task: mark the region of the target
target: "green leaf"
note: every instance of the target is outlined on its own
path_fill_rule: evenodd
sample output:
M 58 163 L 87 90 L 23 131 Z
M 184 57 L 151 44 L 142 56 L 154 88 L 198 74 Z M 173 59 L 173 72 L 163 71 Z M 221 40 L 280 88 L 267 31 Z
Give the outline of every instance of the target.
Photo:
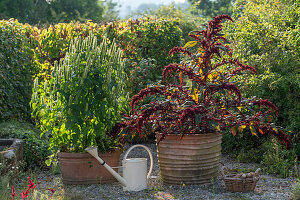
M 195 46 L 196 44 L 197 46 L 197 41 L 190 41 L 186 43 L 183 48 L 190 48 Z
M 46 165 L 49 166 L 51 165 L 52 161 L 51 159 L 47 159 L 45 162 Z
M 198 114 L 197 113 L 195 120 L 196 124 L 200 124 L 202 120 L 203 116 L 204 115 Z
M 257 133 L 254 127 L 252 126 L 250 126 L 250 130 L 252 134 L 253 135 L 254 135 L 258 137 Z

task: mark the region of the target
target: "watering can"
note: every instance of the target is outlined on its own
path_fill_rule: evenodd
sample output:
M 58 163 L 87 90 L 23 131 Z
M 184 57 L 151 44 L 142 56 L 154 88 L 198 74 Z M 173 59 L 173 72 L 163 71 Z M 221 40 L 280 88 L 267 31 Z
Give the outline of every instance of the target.
M 128 149 L 126 153 L 122 162 L 123 168 L 123 177 L 122 177 L 101 159 L 98 155 L 97 147 L 96 146 L 92 146 L 85 149 L 86 151 L 94 157 L 123 185 L 123 190 L 126 191 L 138 191 L 143 190 L 147 188 L 147 179 L 149 178 L 152 171 L 153 165 L 153 159 L 152 155 L 150 151 L 146 146 L 137 144 L 139 145 L 135 145 Z M 127 159 L 127 157 L 130 151 L 137 147 L 142 147 L 147 150 L 148 153 L 150 157 L 150 168 L 148 174 L 147 173 L 147 158 L 131 158 Z

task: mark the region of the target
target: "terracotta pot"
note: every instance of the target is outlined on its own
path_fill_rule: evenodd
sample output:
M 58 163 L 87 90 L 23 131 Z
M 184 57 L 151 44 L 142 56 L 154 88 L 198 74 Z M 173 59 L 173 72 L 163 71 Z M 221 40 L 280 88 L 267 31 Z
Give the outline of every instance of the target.
M 219 166 L 221 155 L 221 145 L 222 135 L 219 133 L 208 133 L 210 134 L 205 134 L 185 135 L 181 140 L 181 136 L 177 135 L 167 135 L 166 138 L 159 143 L 157 149 L 158 155 L 158 159 L 160 170 L 161 176 L 164 184 L 172 184 L 176 185 L 183 184 L 206 184 L 211 183 L 212 179 L 214 179 L 218 176 Z M 161 134 L 156 134 L 156 139 L 160 138 Z
M 117 181 L 94 157 L 87 153 L 73 153 L 59 152 L 58 155 L 62 176 L 62 180 L 64 184 L 82 184 L 103 183 L 108 183 Z M 112 167 L 117 167 L 119 166 L 119 162 L 121 151 L 117 150 L 109 153 L 102 154 L 104 153 L 99 153 L 99 155 L 106 163 Z M 118 172 L 118 168 L 113 169 Z

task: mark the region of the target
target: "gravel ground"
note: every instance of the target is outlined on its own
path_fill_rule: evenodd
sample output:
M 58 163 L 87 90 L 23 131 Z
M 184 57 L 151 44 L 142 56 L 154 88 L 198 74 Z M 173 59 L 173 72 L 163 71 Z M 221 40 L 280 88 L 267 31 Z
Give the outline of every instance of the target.
M 182 200 L 203 199 L 224 199 L 228 200 L 231 199 L 235 200 L 258 199 L 264 200 L 267 199 L 281 199 L 286 200 L 291 198 L 290 189 L 295 180 L 291 178 L 284 179 L 269 175 L 262 175 L 258 183 L 254 192 L 244 193 L 232 193 L 227 191 L 220 175 L 214 184 L 207 185 L 175 186 L 167 186 L 163 185 L 159 174 L 159 170 L 156 153 L 156 148 L 155 144 L 145 144 L 149 147 L 153 154 L 154 162 L 153 172 L 148 184 L 148 189 L 140 192 L 124 192 L 120 183 L 102 184 L 78 185 L 64 185 L 61 180 L 61 175 L 53 175 L 49 172 L 38 172 L 37 175 L 39 191 L 45 191 L 49 188 L 53 188 L 56 190 L 55 194 L 67 197 L 70 199 L 79 200 L 83 199 L 86 200 L 113 199 L 119 200 L 140 199 L 164 199 L 169 200 L 178 199 Z M 257 169 L 260 165 L 253 163 L 238 163 L 223 154 L 221 163 L 230 168 L 235 167 L 251 169 Z M 148 152 L 135 149 L 130 154 L 131 157 L 145 157 Z M 124 153 L 123 153 L 120 160 L 123 158 Z

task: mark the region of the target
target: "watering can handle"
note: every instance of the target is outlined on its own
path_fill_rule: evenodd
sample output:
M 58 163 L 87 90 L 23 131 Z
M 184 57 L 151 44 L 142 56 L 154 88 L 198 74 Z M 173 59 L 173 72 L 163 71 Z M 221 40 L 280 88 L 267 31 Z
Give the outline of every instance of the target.
M 147 180 L 150 176 L 153 168 L 153 159 L 152 154 L 148 147 L 147 147 L 143 145 L 137 144 L 139 145 L 135 145 L 129 148 L 126 153 L 123 159 L 124 160 L 126 159 L 130 151 L 134 148 L 138 147 L 142 147 L 146 150 L 147 150 L 148 153 L 150 158 L 150 167 L 149 171 L 147 175 Z

